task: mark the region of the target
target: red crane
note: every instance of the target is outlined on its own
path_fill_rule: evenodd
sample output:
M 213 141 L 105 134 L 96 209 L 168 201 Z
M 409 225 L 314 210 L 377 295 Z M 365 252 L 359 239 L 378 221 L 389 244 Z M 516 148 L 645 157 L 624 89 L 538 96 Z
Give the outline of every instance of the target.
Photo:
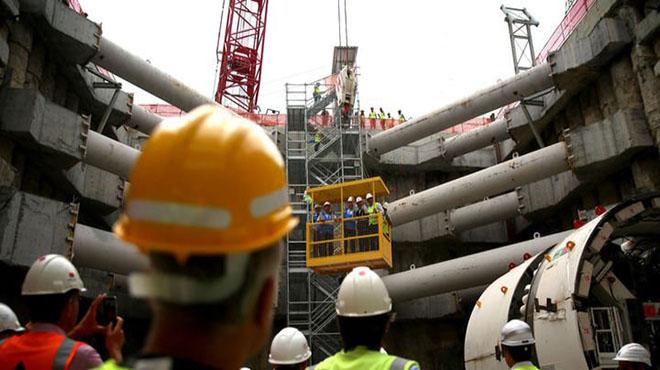
M 229 0 L 222 51 L 220 52 L 221 34 L 218 38 L 217 55 L 220 65 L 217 89 L 215 95 L 215 99 L 218 103 L 230 107 L 234 107 L 247 112 L 252 112 L 257 108 L 257 104 L 260 86 L 267 16 L 268 0 Z

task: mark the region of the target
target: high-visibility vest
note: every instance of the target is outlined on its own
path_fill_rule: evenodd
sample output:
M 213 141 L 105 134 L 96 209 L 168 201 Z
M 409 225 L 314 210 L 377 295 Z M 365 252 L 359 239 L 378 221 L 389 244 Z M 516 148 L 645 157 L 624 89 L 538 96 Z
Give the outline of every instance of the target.
M 378 225 L 378 219 L 376 215 L 378 212 L 378 207 L 379 203 L 375 202 L 372 205 L 367 207 L 367 214 L 370 215 L 369 220 L 369 225 Z
M 365 347 L 360 346 L 355 349 L 347 352 L 342 351 L 328 358 L 316 365 L 308 367 L 308 370 L 420 370 L 418 362 L 394 356 L 384 354 L 378 351 L 373 351 L 369 350 Z
M 68 370 L 76 352 L 83 343 L 71 339 L 62 334 L 51 332 L 33 332 L 29 330 L 19 335 L 16 335 L 7 339 L 0 344 L 0 370 L 12 370 L 18 368 L 22 363 L 22 369 L 28 370 L 37 369 L 55 369 Z
M 320 143 L 321 141 L 321 137 L 320 133 L 317 132 L 314 137 L 315 144 L 316 143 Z
M 512 368 L 511 366 L 511 370 L 540 370 L 530 362 L 528 361 L 524 361 L 526 362 L 518 363 L 514 364 Z
M 406 121 L 406 120 L 405 116 L 401 115 L 400 114 L 398 119 L 400 123 L 402 123 Z
M 373 111 L 372 110 L 369 114 L 369 118 L 372 119 L 376 119 L 377 117 L 376 113 Z
M 320 87 L 316 86 L 315 86 L 313 91 L 314 92 L 312 93 L 316 95 L 321 93 Z

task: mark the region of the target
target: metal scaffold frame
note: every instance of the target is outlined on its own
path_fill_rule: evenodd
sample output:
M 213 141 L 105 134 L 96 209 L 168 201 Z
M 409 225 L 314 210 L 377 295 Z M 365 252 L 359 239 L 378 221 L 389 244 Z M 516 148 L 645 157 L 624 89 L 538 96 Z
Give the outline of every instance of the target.
M 285 151 L 290 200 L 296 216 L 300 217 L 301 223 L 287 236 L 286 275 L 287 325 L 298 328 L 307 336 L 313 351 L 313 361 L 316 362 L 337 352 L 340 348 L 340 340 L 335 318 L 335 300 L 341 276 L 335 275 L 317 275 L 306 267 L 305 224 L 310 216 L 311 208 L 305 198 L 305 190 L 309 187 L 336 183 L 363 178 L 361 133 L 359 125 L 352 125 L 351 116 L 335 121 L 331 115 L 322 113 L 332 109 L 335 117 L 341 117 L 336 101 L 334 85 L 323 83 L 325 79 L 309 83 L 286 85 L 287 107 L 287 122 L 285 134 Z M 311 92 L 317 82 L 321 85 L 322 92 L 320 96 L 315 97 Z M 318 133 L 320 141 L 314 140 Z

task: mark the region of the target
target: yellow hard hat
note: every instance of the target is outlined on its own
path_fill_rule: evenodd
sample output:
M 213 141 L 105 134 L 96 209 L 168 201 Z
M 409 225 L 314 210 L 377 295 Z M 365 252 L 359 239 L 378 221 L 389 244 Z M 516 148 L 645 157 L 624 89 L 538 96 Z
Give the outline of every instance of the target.
M 143 252 L 167 252 L 184 259 L 191 255 L 210 255 L 248 252 L 266 247 L 277 241 L 297 225 L 298 219 L 292 216 L 292 210 L 289 204 L 284 162 L 276 146 L 259 126 L 218 106 L 208 105 L 198 108 L 184 116 L 162 122 L 149 139 L 130 176 L 131 185 L 128 192 L 123 214 L 113 229 L 121 239 L 135 244 Z

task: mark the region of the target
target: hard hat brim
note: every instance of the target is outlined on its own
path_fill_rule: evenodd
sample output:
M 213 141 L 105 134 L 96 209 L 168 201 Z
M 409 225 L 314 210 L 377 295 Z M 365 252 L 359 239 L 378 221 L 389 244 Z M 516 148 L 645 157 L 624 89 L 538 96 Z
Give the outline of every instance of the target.
M 273 365 L 293 365 L 302 363 L 310 359 L 312 354 L 311 351 L 308 351 L 303 358 L 304 359 L 287 361 L 277 360 L 271 359 L 269 356 L 268 362 Z

